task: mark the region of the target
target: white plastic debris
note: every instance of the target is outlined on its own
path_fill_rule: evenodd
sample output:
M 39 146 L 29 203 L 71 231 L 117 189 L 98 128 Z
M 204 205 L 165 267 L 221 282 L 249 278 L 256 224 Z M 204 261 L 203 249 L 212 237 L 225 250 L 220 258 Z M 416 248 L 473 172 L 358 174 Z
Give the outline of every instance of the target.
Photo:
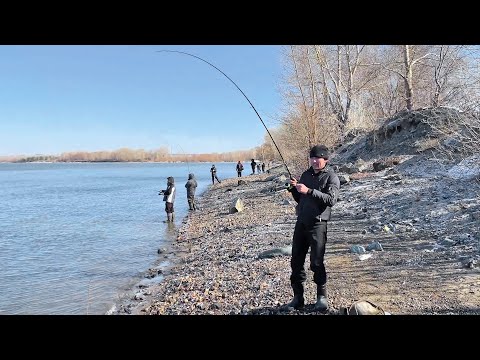
M 358 255 L 358 259 L 361 261 L 363 261 L 373 256 L 373 254 L 371 253 L 367 253 L 369 254 L 362 254 Z

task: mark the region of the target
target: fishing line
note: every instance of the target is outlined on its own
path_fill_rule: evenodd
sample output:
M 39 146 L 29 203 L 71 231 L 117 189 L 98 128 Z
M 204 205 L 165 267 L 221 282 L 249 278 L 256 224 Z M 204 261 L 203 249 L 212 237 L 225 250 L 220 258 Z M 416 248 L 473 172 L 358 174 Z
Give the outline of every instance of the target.
M 242 94 L 246 99 L 253 109 L 258 117 L 265 128 L 272 141 L 276 148 L 289 175 L 292 179 L 292 174 L 291 174 L 285 161 L 278 147 L 268 129 L 261 117 L 252 103 L 249 99 L 236 83 L 227 75 L 224 72 L 214 65 L 198 56 L 186 52 L 171 50 L 158 50 L 155 52 L 164 52 L 177 53 L 187 55 L 193 57 L 202 61 L 206 63 L 214 68 L 224 75 L 228 80 L 232 82 L 235 86 Z
M 191 171 L 190 170 L 189 163 L 187 159 L 187 155 L 183 149 L 178 143 L 177 145 L 183 153 L 185 157 L 185 162 L 187 162 L 188 172 L 190 176 Z M 201 210 L 201 209 L 198 204 L 198 200 L 199 199 L 195 198 L 194 205 L 196 210 Z
M 180 149 L 184 156 L 185 162 L 187 163 L 188 173 L 190 173 L 189 161 L 187 160 L 187 156 L 185 152 L 182 147 L 178 144 L 177 145 Z

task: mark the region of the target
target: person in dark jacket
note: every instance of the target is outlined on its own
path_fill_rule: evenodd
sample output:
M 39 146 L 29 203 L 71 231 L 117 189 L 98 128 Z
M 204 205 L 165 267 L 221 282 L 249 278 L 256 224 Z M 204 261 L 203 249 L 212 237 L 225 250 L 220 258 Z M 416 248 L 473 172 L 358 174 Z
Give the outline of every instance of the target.
M 236 166 L 237 173 L 237 177 L 242 177 L 242 172 L 244 168 L 242 163 L 239 160 Z
M 254 159 L 251 159 L 251 162 L 252 174 L 255 174 L 256 163 Z
M 220 184 L 221 182 L 218 178 L 216 174 L 217 170 L 214 164 L 213 164 L 210 170 L 212 179 L 212 184 L 214 184 L 214 180 L 216 179 Z
M 189 210 L 196 210 L 195 199 L 195 193 L 197 186 L 197 182 L 193 173 L 190 173 L 188 179 L 187 184 L 186 182 L 185 186 L 187 190 L 187 199 L 189 207 Z
M 167 214 L 167 218 L 166 222 L 173 222 L 174 220 L 174 205 L 176 190 L 175 186 L 174 179 L 173 177 L 168 177 L 167 180 L 167 189 L 165 190 L 161 190 L 158 195 L 163 195 L 163 201 L 165 201 L 165 210 Z
M 328 149 L 322 145 L 312 147 L 309 154 L 311 167 L 301 174 L 300 180 L 291 177 L 289 190 L 297 203 L 297 219 L 293 236 L 291 263 L 291 273 L 290 280 L 294 296 L 292 301 L 286 305 L 288 310 L 299 309 L 304 306 L 304 284 L 306 277 L 304 266 L 306 255 L 310 247 L 310 268 L 314 274 L 313 279 L 317 286 L 317 296 L 314 310 L 323 312 L 328 309 L 327 288 L 326 289 L 327 276 L 324 264 L 324 257 L 327 238 L 327 223 L 331 216 L 331 207 L 335 205 L 337 201 L 340 187 L 340 180 L 333 170 L 327 166 L 329 155 Z

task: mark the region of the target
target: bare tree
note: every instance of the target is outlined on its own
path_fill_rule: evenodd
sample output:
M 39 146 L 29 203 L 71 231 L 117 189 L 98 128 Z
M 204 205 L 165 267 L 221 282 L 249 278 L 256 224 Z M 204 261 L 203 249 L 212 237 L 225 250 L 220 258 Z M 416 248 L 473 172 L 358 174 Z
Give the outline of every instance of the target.
M 432 46 L 420 45 L 402 45 L 400 46 L 393 46 L 393 57 L 389 62 L 381 64 L 385 69 L 394 73 L 401 78 L 404 84 L 404 96 L 406 108 L 410 112 L 414 106 L 414 90 L 415 86 L 414 75 L 414 70 L 416 66 L 424 64 L 421 62 L 433 54 L 429 51 Z M 421 72 L 417 72 L 415 77 L 418 83 L 422 79 Z
M 314 45 L 315 55 L 319 70 L 318 81 L 322 88 L 322 92 L 323 106 L 329 108 L 331 113 L 335 115 L 339 123 L 342 138 L 344 136 L 350 119 L 351 111 L 354 105 L 358 107 L 365 94 L 374 86 L 377 79 L 381 73 L 381 68 L 376 62 L 377 53 L 378 51 L 376 46 L 355 45 L 342 45 L 330 46 Z
M 478 103 L 479 97 L 479 84 L 480 76 L 478 66 L 478 46 L 453 45 L 439 45 L 433 47 L 432 55 L 426 65 L 431 69 L 432 75 L 433 91 L 430 92 L 431 106 L 435 107 L 444 106 L 453 106 L 467 110 L 468 106 L 466 103 L 473 101 Z
M 294 79 L 296 88 L 300 94 L 300 100 L 301 106 L 296 106 L 300 115 L 298 120 L 305 126 L 305 137 L 308 147 L 312 146 L 317 142 L 318 122 L 318 106 L 316 84 L 315 76 L 310 54 L 310 50 L 308 46 L 290 46 L 291 61 L 292 61 L 294 72 Z
M 374 46 L 352 45 L 311 45 L 285 47 L 284 58 L 286 64 L 281 92 L 284 99 L 282 113 L 279 117 L 278 138 L 289 162 L 302 162 L 309 147 L 315 143 L 324 143 L 328 146 L 336 145 L 344 140 L 346 135 L 371 130 L 399 111 L 425 107 L 452 106 L 461 109 L 480 109 L 480 63 L 476 57 L 480 55 L 479 47 L 464 46 L 428 45 L 378 45 Z

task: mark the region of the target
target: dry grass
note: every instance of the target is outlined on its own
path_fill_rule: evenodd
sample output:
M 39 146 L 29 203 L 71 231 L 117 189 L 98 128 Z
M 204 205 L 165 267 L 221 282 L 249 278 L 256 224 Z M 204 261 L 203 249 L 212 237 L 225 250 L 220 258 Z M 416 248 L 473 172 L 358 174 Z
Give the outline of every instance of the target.
M 415 146 L 418 152 L 423 152 L 427 150 L 433 149 L 437 149 L 440 145 L 440 142 L 438 138 L 421 138 L 414 142 L 414 146 Z
M 370 177 L 374 176 L 374 173 L 370 172 L 365 172 L 361 173 L 356 173 L 352 174 L 349 176 L 351 180 L 357 180 L 366 178 L 370 178 Z

